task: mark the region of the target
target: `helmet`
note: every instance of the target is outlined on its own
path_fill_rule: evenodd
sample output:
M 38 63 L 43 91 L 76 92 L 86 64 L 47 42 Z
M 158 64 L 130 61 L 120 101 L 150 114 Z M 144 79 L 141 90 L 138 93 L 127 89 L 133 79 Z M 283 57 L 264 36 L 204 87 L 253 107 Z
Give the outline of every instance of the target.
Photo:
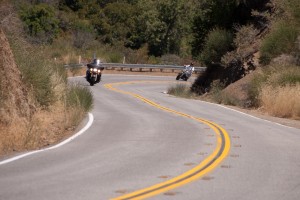
M 192 62 L 191 61 L 190 66 L 193 66 L 195 64 Z

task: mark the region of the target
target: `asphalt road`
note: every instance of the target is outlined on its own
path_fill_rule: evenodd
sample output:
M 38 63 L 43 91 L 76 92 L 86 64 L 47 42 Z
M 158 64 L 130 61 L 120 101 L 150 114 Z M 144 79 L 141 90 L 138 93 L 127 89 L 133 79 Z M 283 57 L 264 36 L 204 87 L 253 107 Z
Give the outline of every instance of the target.
M 224 107 L 196 100 L 183 99 L 170 96 L 165 93 L 168 87 L 176 84 L 173 77 L 122 76 L 118 75 L 103 75 L 103 81 L 92 88 L 95 99 L 93 112 L 94 120 L 92 125 L 86 132 L 70 142 L 55 149 L 39 152 L 5 164 L 0 164 L 0 200 L 99 200 L 116 198 L 128 194 L 136 194 L 135 192 L 159 183 L 163 184 L 181 175 L 191 172 L 213 156 L 206 167 L 201 167 L 202 171 L 190 175 L 180 182 L 172 183 L 172 190 L 162 191 L 155 189 L 150 193 L 151 199 L 199 200 L 218 199 L 230 200 L 234 199 L 253 200 L 297 200 L 300 196 L 300 129 L 291 128 L 246 115 Z M 89 87 L 83 78 L 79 77 L 72 80 Z M 128 82 L 120 85 L 113 84 L 109 85 L 119 90 L 108 89 L 108 83 Z M 230 142 L 226 141 L 226 135 L 230 137 Z

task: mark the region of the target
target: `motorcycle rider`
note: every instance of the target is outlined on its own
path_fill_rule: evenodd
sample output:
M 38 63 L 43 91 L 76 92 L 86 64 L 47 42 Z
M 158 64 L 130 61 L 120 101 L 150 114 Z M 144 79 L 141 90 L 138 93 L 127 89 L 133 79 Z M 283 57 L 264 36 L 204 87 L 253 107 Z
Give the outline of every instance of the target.
M 86 79 L 89 80 L 90 80 L 91 76 L 90 68 L 96 68 L 101 70 L 101 72 L 104 68 L 105 67 L 101 66 L 100 61 L 99 59 L 94 58 L 92 62 L 87 64 L 87 68 L 88 68 L 86 71 Z M 101 75 L 101 73 L 97 75 L 96 83 L 100 82 L 101 78 L 102 73 Z
M 177 75 L 176 80 L 182 79 L 183 80 L 187 81 L 194 71 L 194 65 L 193 67 L 194 63 L 192 61 L 190 65 L 184 65 L 184 69 Z
M 194 63 L 192 62 L 191 61 L 190 65 L 186 65 L 185 64 L 184 69 L 188 71 L 192 74 L 194 71 L 194 65 L 193 67 Z

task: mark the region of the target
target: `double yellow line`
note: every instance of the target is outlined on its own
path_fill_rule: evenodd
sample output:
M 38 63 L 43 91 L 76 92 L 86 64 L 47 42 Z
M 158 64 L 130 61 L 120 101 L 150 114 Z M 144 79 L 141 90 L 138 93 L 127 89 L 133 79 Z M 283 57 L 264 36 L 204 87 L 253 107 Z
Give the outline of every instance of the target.
M 150 81 L 135 81 L 131 82 L 126 82 L 107 84 L 104 85 L 105 88 L 124 94 L 132 96 L 150 105 L 167 112 L 173 113 L 177 115 L 195 120 L 208 126 L 215 132 L 217 140 L 217 145 L 213 152 L 198 165 L 192 169 L 178 176 L 164 182 L 142 189 L 136 191 L 131 193 L 120 196 L 111 200 L 135 200 L 148 198 L 178 187 L 196 180 L 210 172 L 214 169 L 228 156 L 230 149 L 230 141 L 229 134 L 222 127 L 217 124 L 204 119 L 199 118 L 180 112 L 171 109 L 160 105 L 137 94 L 121 90 L 114 87 L 119 85 L 139 83 L 145 83 Z

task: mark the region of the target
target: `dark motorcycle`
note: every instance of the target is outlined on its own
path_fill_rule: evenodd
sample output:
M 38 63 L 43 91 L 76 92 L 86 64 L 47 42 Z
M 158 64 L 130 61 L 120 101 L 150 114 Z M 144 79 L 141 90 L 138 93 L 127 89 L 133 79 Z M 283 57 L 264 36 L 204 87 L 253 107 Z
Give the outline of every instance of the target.
M 86 79 L 90 84 L 92 86 L 95 84 L 100 82 L 101 80 L 102 72 L 104 68 L 105 67 L 100 66 L 100 62 L 101 61 L 94 59 L 93 63 L 91 63 L 87 64 L 87 68 L 88 68 L 86 72 Z
M 183 79 L 181 80 L 187 81 L 191 76 L 194 70 L 194 69 L 193 67 L 185 66 L 185 68 L 179 73 L 178 74 L 176 78 L 176 80 Z

